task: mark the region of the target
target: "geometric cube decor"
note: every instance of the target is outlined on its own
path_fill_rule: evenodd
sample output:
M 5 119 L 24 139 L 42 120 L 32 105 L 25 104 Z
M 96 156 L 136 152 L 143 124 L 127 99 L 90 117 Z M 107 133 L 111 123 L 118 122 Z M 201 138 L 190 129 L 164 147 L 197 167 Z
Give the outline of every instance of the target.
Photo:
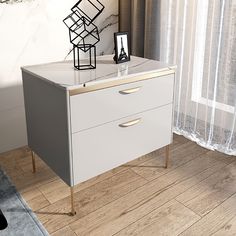
M 69 30 L 70 41 L 73 45 L 74 67 L 79 70 L 92 69 L 96 68 L 96 45 L 100 40 L 98 29 L 96 25 L 92 23 L 101 13 L 103 11 L 104 7 L 100 1 L 96 0 L 79 0 L 71 9 L 72 13 L 67 16 L 63 21 Z M 87 54 L 88 58 L 87 63 L 80 63 L 80 54 Z M 82 10 L 82 5 L 84 9 L 88 9 L 88 11 Z
M 89 21 L 87 22 L 93 22 L 98 16 L 103 11 L 104 7 L 98 0 L 79 0 L 72 8 L 71 10 L 74 12 L 76 12 L 80 15 L 84 17 Z M 87 12 L 83 11 L 81 8 L 82 5 L 84 9 L 88 9 Z
M 85 44 L 83 45 L 73 46 L 74 65 L 75 68 L 79 70 L 94 69 L 96 68 L 96 48 L 97 47 L 93 46 L 86 44 Z M 82 55 L 84 54 L 87 59 L 80 60 L 80 56 Z

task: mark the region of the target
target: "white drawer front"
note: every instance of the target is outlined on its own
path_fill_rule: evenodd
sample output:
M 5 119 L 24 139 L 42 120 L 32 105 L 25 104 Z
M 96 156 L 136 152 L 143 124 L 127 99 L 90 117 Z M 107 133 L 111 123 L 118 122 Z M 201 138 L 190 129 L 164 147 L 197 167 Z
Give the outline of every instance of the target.
M 71 110 L 72 132 L 73 133 L 96 126 L 128 116 L 164 105 L 171 103 L 173 99 L 173 92 L 174 74 L 151 79 L 114 87 L 77 95 L 70 97 L 71 105 Z
M 171 129 L 172 115 L 172 105 L 170 104 L 165 106 L 132 116 L 91 129 L 77 133 L 72 135 L 73 161 L 74 185 L 111 169 L 155 150 L 172 142 L 172 133 Z

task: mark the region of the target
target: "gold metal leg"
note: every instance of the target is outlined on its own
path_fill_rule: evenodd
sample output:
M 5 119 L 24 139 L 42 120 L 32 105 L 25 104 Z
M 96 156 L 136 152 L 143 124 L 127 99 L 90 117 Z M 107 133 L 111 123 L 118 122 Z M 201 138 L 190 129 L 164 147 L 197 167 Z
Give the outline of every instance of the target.
M 169 164 L 169 145 L 168 145 L 165 147 L 166 151 L 165 149 L 166 155 L 165 164 L 165 168 L 168 168 Z
M 35 153 L 31 150 L 32 162 L 32 172 L 35 173 L 36 171 L 35 157 Z
M 72 216 L 76 215 L 76 213 L 74 203 L 74 187 L 70 187 L 71 193 L 71 214 Z

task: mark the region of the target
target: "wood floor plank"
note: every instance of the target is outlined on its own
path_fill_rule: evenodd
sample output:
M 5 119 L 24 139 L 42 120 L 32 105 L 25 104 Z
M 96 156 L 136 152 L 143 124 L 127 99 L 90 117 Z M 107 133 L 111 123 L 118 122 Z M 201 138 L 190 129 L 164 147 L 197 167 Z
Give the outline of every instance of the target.
M 2 153 L 0 153 L 0 157 L 1 163 L 3 159 L 5 159 L 9 161 L 11 161 L 13 159 L 19 159 L 23 157 L 24 157 L 29 154 L 30 151 L 28 147 L 26 146 L 19 148 L 6 152 Z
M 164 174 L 165 174 L 175 168 L 182 165 L 187 162 L 192 160 L 201 155 L 207 152 L 208 152 L 208 150 L 190 142 L 188 142 L 181 145 L 180 144 L 178 148 L 171 149 L 170 154 L 170 166 L 168 169 L 164 168 L 165 153 L 161 153 L 161 155 L 156 155 L 158 156 L 152 155 L 152 156 L 149 160 L 138 165 L 130 165 L 135 172 L 148 180 L 152 180 Z
M 33 211 L 36 211 L 46 207 L 47 206 L 51 205 L 50 204 L 50 202 L 42 195 L 44 194 L 41 194 L 27 201 L 28 204 Z
M 0 163 L 0 168 L 4 171 L 5 171 L 9 178 L 13 180 L 14 178 L 18 178 L 18 176 L 20 176 L 24 174 L 23 170 L 20 168 L 16 166 L 14 165 L 16 164 L 10 165 L 6 165 L 2 163 Z
M 227 155 L 220 152 L 215 151 L 211 151 L 206 154 L 208 155 L 215 159 L 226 163 L 229 164 L 235 161 L 236 161 L 236 157 L 231 155 Z
M 235 236 L 236 234 L 236 216 L 234 217 L 230 220 L 227 223 L 214 233 L 213 232 L 212 236 Z
M 186 192 L 176 198 L 180 202 L 191 209 L 199 215 L 203 216 L 207 214 L 217 206 L 225 200 L 236 192 L 236 161 L 228 165 L 206 179 L 199 183 L 194 186 Z
M 77 210 L 77 214 L 73 217 L 67 215 L 70 210 L 70 198 L 68 197 L 61 200 L 41 210 L 36 212 L 42 223 L 46 226 L 47 230 L 51 233 L 55 231 L 84 216 L 119 198 L 133 190 L 143 185 L 148 182 L 130 170 L 126 171 L 122 172 L 115 175 L 110 178 L 98 183 L 75 194 L 75 206 Z
M 14 184 L 19 192 L 22 193 L 26 192 L 33 188 L 33 189 L 38 186 L 43 185 L 57 178 L 58 178 L 55 173 L 50 170 L 50 168 L 46 167 L 41 168 L 37 169 L 36 173 L 32 173 L 32 168 L 31 157 L 28 148 L 23 147 L 21 151 L 20 149 L 13 150 L 13 155 L 9 152 L 6 153 L 6 156 L 3 155 L 5 154 L 1 154 L 2 158 L 0 158 L 0 165 L 10 178 L 11 180 Z M 27 167 L 27 171 L 25 171 L 21 168 L 25 166 L 23 165 L 29 166 L 30 164 L 30 168 Z M 36 162 L 42 162 L 37 158 L 36 157 Z M 42 165 L 46 166 L 45 162 Z
M 200 220 L 185 231 L 181 234 L 179 235 L 184 236 L 202 236 L 211 235 L 215 233 L 216 233 L 224 228 L 232 218 L 236 216 L 236 194 L 232 196 L 212 211 L 207 215 Z M 220 236 L 224 236 L 228 234 L 223 234 Z
M 182 166 L 153 181 L 148 183 L 134 191 L 86 216 L 70 225 L 71 228 L 79 235 L 111 235 L 116 233 L 131 224 L 140 219 L 140 218 L 166 203 L 185 191 L 194 185 L 226 165 L 225 163 L 216 161 L 209 157 L 203 156 L 189 162 Z
M 183 144 L 189 142 L 190 142 L 190 140 L 186 138 L 182 135 L 179 135 L 174 133 L 173 136 L 173 141 L 176 143 L 178 143 L 181 144 L 179 143 Z
M 65 227 L 59 230 L 52 234 L 52 236 L 78 236 L 69 228 L 71 227 L 66 226 L 68 227 Z
M 37 187 L 33 186 L 29 187 L 26 191 L 25 188 L 22 192 L 21 190 L 20 193 L 25 200 L 26 201 L 32 200 L 34 198 L 42 195 L 42 194 Z
M 66 184 L 59 178 L 47 184 L 41 185 L 39 188 L 40 190 L 44 195 L 50 203 L 54 203 L 60 200 L 69 196 L 70 196 L 70 190 L 67 184 Z M 75 193 L 87 188 L 100 182 L 115 175 L 116 174 L 121 172 L 127 170 L 127 167 L 122 166 L 117 168 L 116 168 L 103 174 L 90 179 L 75 186 L 74 191 Z
M 125 228 L 116 234 L 116 236 L 135 235 L 139 236 L 140 235 L 153 236 L 160 235 L 165 236 L 169 235 L 174 236 L 179 234 L 189 227 L 194 223 L 200 219 L 200 217 L 190 210 L 181 204 L 174 200 L 172 200 L 161 207 L 153 211 L 139 220 Z
M 16 177 L 13 177 L 12 179 L 16 187 L 19 191 L 21 191 L 31 186 L 38 186 L 46 184 L 52 181 L 57 178 L 56 174 L 51 171 L 46 169 L 42 169 L 40 172 L 36 172 L 36 173 L 29 172 L 25 173 L 25 172 L 20 175 Z
M 39 186 L 39 189 L 51 204 L 56 202 L 64 198 L 69 196 L 70 194 L 70 189 L 62 180 L 58 178 L 44 185 Z

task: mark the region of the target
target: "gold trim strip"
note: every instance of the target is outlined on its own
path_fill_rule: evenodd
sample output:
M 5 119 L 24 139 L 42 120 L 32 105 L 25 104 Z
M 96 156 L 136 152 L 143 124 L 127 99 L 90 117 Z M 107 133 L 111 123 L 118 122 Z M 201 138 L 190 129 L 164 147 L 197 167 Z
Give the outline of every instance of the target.
M 128 78 L 106 82 L 103 82 L 86 87 L 82 87 L 77 89 L 74 89 L 69 91 L 69 95 L 72 96 L 84 93 L 86 93 L 94 91 L 103 89 L 117 86 L 131 83 L 149 79 L 167 75 L 174 74 L 175 72 L 176 71 L 171 69 L 169 70 L 156 72 L 138 76 L 136 76 Z

